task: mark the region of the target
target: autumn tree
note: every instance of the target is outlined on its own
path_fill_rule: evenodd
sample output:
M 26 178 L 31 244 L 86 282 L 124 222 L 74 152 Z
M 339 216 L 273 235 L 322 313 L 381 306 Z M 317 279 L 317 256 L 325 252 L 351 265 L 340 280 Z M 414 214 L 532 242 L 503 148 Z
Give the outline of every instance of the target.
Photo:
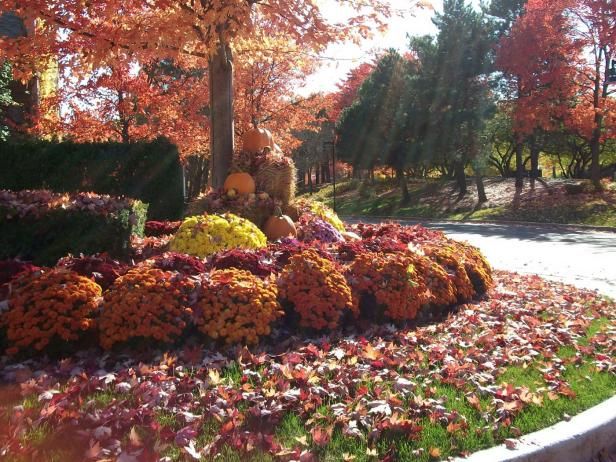
M 342 23 L 323 16 L 317 4 L 310 0 L 273 0 L 266 2 L 251 0 L 182 0 L 171 5 L 168 1 L 156 0 L 145 2 L 123 2 L 116 0 L 103 0 L 95 2 L 69 2 L 61 0 L 0 0 L 0 10 L 13 10 L 27 20 L 40 19 L 40 26 L 32 36 L 2 41 L 0 48 L 3 57 L 8 57 L 15 65 L 19 76 L 27 78 L 33 71 L 36 59 L 53 56 L 78 57 L 81 67 L 67 66 L 75 72 L 115 65 L 133 60 L 140 63 L 167 59 L 182 60 L 197 67 L 209 67 L 209 80 L 213 181 L 214 186 L 221 186 L 227 173 L 233 149 L 233 55 L 251 52 L 257 59 L 261 51 L 268 48 L 267 37 L 261 34 L 257 26 L 264 19 L 296 45 L 289 52 L 319 51 L 332 42 L 353 37 L 368 36 L 373 26 L 382 26 L 390 11 L 389 3 L 382 0 L 367 3 L 362 0 L 340 1 L 341 7 L 348 15 Z
M 44 120 L 34 123 L 33 133 L 42 136 L 58 135 L 80 142 L 112 140 L 126 142 L 155 139 L 160 136 L 165 136 L 177 145 L 182 156 L 208 150 L 208 133 L 202 128 L 208 124 L 205 111 L 208 101 L 207 90 L 203 83 L 205 73 L 196 71 L 186 72 L 169 63 L 157 62 L 140 67 L 129 63 L 117 66 L 98 69 L 85 79 L 66 78 L 59 89 L 57 97 L 47 103 L 63 107 L 64 116 L 53 123 Z
M 616 88 L 610 89 L 609 70 L 612 59 L 616 59 L 616 4 L 611 0 L 580 0 L 569 5 L 566 12 L 573 27 L 567 30 L 568 40 L 577 48 L 577 57 L 574 81 L 574 99 L 566 118 L 566 124 L 589 143 L 591 156 L 590 176 L 596 188 L 601 190 L 600 179 L 600 153 L 602 145 L 609 139 L 616 139 L 616 99 L 610 95 L 616 94 Z
M 533 140 L 538 130 L 553 131 L 563 124 L 588 142 L 591 160 L 590 173 L 596 187 L 600 188 L 600 147 L 607 139 L 616 136 L 612 128 L 616 106 L 610 95 L 608 73 L 616 42 L 616 6 L 610 0 L 564 0 L 552 1 L 530 0 L 527 5 L 526 12 L 513 26 L 511 34 L 502 41 L 499 52 L 499 66 L 507 72 L 518 76 L 519 96 L 515 102 L 514 117 L 515 130 L 531 140 L 531 168 L 536 168 L 538 152 L 536 146 L 533 153 Z
M 536 175 L 539 152 L 537 138 L 540 132 L 553 130 L 566 114 L 566 105 L 571 95 L 573 74 L 577 57 L 571 43 L 565 39 L 566 29 L 571 26 L 563 9 L 569 0 L 548 1 L 532 0 L 527 3 L 525 14 L 516 21 L 509 35 L 500 42 L 497 65 L 508 74 L 516 76 L 517 97 L 513 103 L 513 128 L 518 138 L 517 143 L 528 142 L 530 149 L 532 179 Z
M 360 87 L 374 69 L 374 63 L 368 62 L 364 62 L 349 71 L 344 80 L 337 85 L 338 90 L 335 95 L 335 102 L 331 116 L 333 120 L 338 120 L 341 114 L 344 109 L 350 107 L 356 98 Z
M 293 114 L 311 106 L 308 98 L 297 95 L 295 90 L 309 74 L 313 72 L 319 61 L 315 55 L 292 52 L 294 45 L 285 37 L 270 29 L 268 23 L 263 23 L 260 29 L 268 34 L 268 49 L 260 53 L 257 59 L 249 53 L 239 55 L 235 68 L 235 115 L 234 119 L 236 135 L 241 136 L 246 130 L 262 125 L 275 134 L 275 142 L 283 152 L 290 153 L 300 141 L 291 133 L 299 128 L 294 122 Z M 309 112 L 308 117 L 300 122 L 308 126 L 314 118 Z

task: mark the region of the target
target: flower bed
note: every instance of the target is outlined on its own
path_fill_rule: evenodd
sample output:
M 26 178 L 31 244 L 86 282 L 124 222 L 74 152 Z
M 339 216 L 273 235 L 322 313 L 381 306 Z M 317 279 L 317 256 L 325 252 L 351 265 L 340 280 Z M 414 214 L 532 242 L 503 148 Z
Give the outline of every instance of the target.
M 354 229 L 364 237 L 350 237 L 347 242 L 333 226 L 312 215 L 306 215 L 305 223 L 316 223 L 337 236 L 334 240 L 317 231 L 303 241 L 290 238 L 267 244 L 264 237 L 251 222 L 230 214 L 220 216 L 211 215 L 187 218 L 173 238 L 171 248 L 208 256 L 206 259 L 176 251 L 166 252 L 168 236 L 134 239 L 136 259 L 120 262 L 103 255 L 62 258 L 57 264 L 58 270 L 72 270 L 105 289 L 102 305 L 93 306 L 91 319 L 100 319 L 100 344 L 106 349 L 138 339 L 143 342 L 175 342 L 200 332 L 202 341 L 223 339 L 226 343 L 271 342 L 270 334 L 275 326 L 293 334 L 299 329 L 330 330 L 358 323 L 364 327 L 383 322 L 403 323 L 414 320 L 421 311 L 423 320 L 446 313 L 447 307 L 458 301 L 467 301 L 489 289 L 493 282 L 489 265 L 476 249 L 420 227 L 407 228 L 389 224 L 378 226 L 358 226 Z M 13 261 L 3 264 L 18 271 L 30 267 Z M 282 305 L 285 313 L 282 319 L 276 314 L 280 308 L 272 309 L 272 303 Z M 18 309 L 14 303 L 8 300 L 8 314 Z M 17 337 L 8 340 L 8 347 L 16 347 Z M 248 328 L 242 323 L 260 320 Z M 248 248 L 234 248 L 241 242 Z M 6 283 L 4 293 L 10 293 Z

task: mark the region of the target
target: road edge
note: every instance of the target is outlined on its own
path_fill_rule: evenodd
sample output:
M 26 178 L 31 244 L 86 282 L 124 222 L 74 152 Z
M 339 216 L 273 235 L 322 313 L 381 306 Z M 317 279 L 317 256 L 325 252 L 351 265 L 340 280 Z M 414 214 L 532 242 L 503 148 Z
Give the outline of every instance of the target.
M 453 462 L 555 462 L 559 461 L 576 462 L 589 462 L 603 450 L 616 450 L 616 395 L 607 400 L 575 416 L 568 421 L 562 421 L 552 426 L 524 436 L 514 441 L 516 446 L 512 449 L 508 449 L 505 444 L 471 454 L 466 458 L 456 457 Z
M 579 224 L 568 224 L 556 223 L 498 220 L 455 220 L 431 218 L 404 217 L 398 216 L 374 216 L 352 215 L 340 215 L 341 220 L 352 220 L 361 221 L 362 219 L 371 220 L 380 220 L 407 221 L 415 223 L 420 223 L 467 224 L 506 225 L 543 228 L 567 229 L 577 231 L 598 231 L 616 233 L 616 227 L 587 225 Z

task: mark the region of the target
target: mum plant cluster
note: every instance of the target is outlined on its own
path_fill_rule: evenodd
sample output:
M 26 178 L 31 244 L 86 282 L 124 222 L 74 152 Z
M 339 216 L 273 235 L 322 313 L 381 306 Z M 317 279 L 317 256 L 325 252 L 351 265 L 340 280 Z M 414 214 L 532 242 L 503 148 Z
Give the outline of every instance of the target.
M 347 232 L 331 211 L 321 205 L 316 206 L 332 224 L 315 215 L 297 223 L 298 238 L 284 238 L 268 242 L 264 234 L 250 221 L 231 214 L 189 217 L 180 223 L 149 223 L 146 228 L 155 232 L 177 229 L 173 235 L 146 238 L 162 243 L 148 256 L 122 262 L 105 255 L 64 257 L 51 269 L 13 260 L 0 263 L 2 294 L 7 298 L 0 322 L 5 333 L 7 352 L 12 354 L 62 350 L 98 343 L 104 349 L 148 343 L 176 343 L 189 336 L 199 336 L 204 342 L 230 344 L 254 344 L 277 333 L 293 331 L 320 332 L 344 327 L 386 322 L 402 323 L 414 320 L 420 312 L 428 315 L 483 293 L 492 285 L 491 269 L 480 253 L 471 246 L 448 239 L 441 233 L 418 226 L 404 227 L 396 224 L 354 225 Z M 336 233 L 336 238 L 319 240 L 313 229 L 319 226 Z

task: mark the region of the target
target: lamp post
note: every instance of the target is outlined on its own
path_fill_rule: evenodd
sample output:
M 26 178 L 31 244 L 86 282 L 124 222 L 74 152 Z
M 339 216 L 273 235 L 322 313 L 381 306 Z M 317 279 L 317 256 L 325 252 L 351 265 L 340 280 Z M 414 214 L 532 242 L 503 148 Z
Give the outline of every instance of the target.
M 335 142 L 333 141 L 326 141 L 322 144 L 325 152 L 325 146 L 331 146 L 332 166 L 332 171 L 333 175 L 332 179 L 333 185 L 333 207 L 334 213 L 336 210 L 336 163 Z

